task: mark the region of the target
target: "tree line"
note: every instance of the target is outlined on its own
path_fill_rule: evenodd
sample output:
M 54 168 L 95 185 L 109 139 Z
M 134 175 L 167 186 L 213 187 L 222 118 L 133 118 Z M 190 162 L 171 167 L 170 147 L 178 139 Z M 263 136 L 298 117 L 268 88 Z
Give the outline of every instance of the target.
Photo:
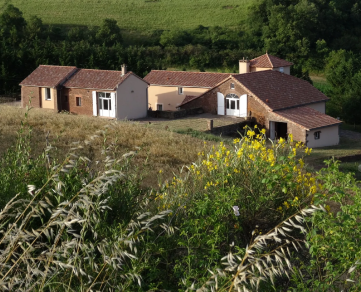
M 258 0 L 247 10 L 247 18 L 236 28 L 199 26 L 190 30 L 154 31 L 152 36 L 135 45 L 124 43 L 120 27 L 114 19 L 105 19 L 99 27 L 60 27 L 44 24 L 40 18 L 33 16 L 25 20 L 20 10 L 12 5 L 8 5 L 0 16 L 0 94 L 19 92 L 19 82 L 41 64 L 71 65 L 83 68 L 91 68 L 120 70 L 121 64 L 126 63 L 133 72 L 143 77 L 152 69 L 181 68 L 179 69 L 220 70 L 227 72 L 238 72 L 238 59 L 245 57 L 250 59 L 266 52 L 288 60 L 294 63 L 291 74 L 311 82 L 309 71 L 326 73 L 330 86 L 325 92 L 331 99 L 328 109 L 332 115 L 339 116 L 349 122 L 361 123 L 361 118 L 351 112 L 355 103 L 360 104 L 358 83 L 361 73 L 359 64 L 361 44 L 361 7 L 357 0 L 330 1 L 326 0 Z

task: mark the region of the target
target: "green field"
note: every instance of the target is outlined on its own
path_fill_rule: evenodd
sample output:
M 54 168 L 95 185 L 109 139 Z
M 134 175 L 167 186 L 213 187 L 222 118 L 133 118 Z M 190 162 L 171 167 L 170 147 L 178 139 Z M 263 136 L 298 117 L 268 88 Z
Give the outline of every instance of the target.
M 228 0 L 226 1 L 214 0 L 121 0 L 31 0 L 0 0 L 0 13 L 7 4 L 11 4 L 18 8 L 24 13 L 24 16 L 27 20 L 31 15 L 35 15 L 41 18 L 45 24 L 80 25 L 99 25 L 104 18 L 112 18 L 117 20 L 120 27 L 125 30 L 159 30 L 180 28 L 185 29 L 193 28 L 199 25 L 208 26 L 214 26 L 218 25 L 223 27 L 236 26 L 242 21 L 246 12 L 246 7 L 255 0 Z

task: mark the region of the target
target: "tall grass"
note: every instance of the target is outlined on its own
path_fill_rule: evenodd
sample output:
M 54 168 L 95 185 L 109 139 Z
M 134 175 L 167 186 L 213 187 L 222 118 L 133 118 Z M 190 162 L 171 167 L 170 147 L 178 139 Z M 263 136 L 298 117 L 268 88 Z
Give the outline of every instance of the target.
M 122 159 L 114 159 L 111 147 L 104 147 L 101 161 L 93 161 L 84 155 L 96 140 L 104 140 L 105 131 L 99 131 L 83 143 L 74 143 L 63 161 L 51 158 L 52 145 L 48 145 L 42 154 L 35 159 L 30 158 L 30 139 L 32 132 L 25 119 L 19 131 L 15 147 L 9 149 L 2 160 L 0 171 L 2 202 L 3 209 L 0 213 L 1 234 L 0 241 L 0 283 L 2 290 L 15 291 L 76 291 L 111 290 L 124 291 L 136 281 L 141 286 L 141 277 L 140 272 L 148 255 L 148 250 L 143 239 L 145 235 L 155 231 L 161 232 L 173 230 L 160 221 L 171 211 L 163 211 L 153 215 L 145 208 L 147 202 L 145 198 L 134 209 L 122 214 L 116 214 L 117 224 L 106 224 L 107 213 L 117 211 L 111 210 L 110 196 L 117 186 L 130 195 L 123 198 L 122 203 L 130 205 L 132 200 L 137 200 L 138 192 L 134 192 L 134 185 L 127 173 L 127 159 L 136 152 L 130 152 L 123 155 Z
M 108 127 L 104 138 L 106 143 L 113 146 L 114 150 L 120 156 L 128 151 L 139 149 L 131 164 L 143 171 L 142 186 L 157 186 L 156 178 L 159 169 L 163 169 L 170 179 L 174 173 L 179 173 L 179 169 L 184 165 L 188 164 L 197 159 L 197 152 L 205 150 L 203 141 L 186 135 L 182 135 L 172 132 L 140 126 L 137 122 L 125 121 L 114 122 L 112 127 Z M 69 150 L 73 142 L 84 141 L 95 132 L 110 124 L 110 120 L 79 115 L 56 114 L 51 110 L 31 108 L 27 122 L 33 133 L 30 138 L 31 153 L 30 157 L 38 157 L 46 146 L 46 138 L 53 147 L 49 155 L 59 158 L 63 157 Z M 24 109 L 0 105 L 0 155 L 16 142 L 19 124 L 25 113 Z M 103 148 L 104 140 L 94 140 L 89 150 L 93 152 L 85 154 L 96 161 L 101 159 L 100 154 Z
M 336 291 L 359 291 L 361 228 L 358 224 L 361 212 L 361 192 L 352 175 L 340 172 L 336 161 L 328 161 L 326 168 L 317 173 L 308 172 L 303 158 L 313 151 L 292 139 L 266 142 L 264 129 L 246 129 L 246 136 L 234 140 L 232 146 L 221 142 L 217 145 L 205 143 L 194 162 L 184 167 L 171 180 L 162 168 L 154 178 L 159 186 L 152 188 L 141 188 L 142 172 L 136 164 L 136 158 L 142 150 L 138 148 L 121 150 L 119 144 L 109 138 L 118 124 L 110 124 L 81 142 L 71 143 L 71 148 L 64 155 L 56 156 L 48 134 L 43 151 L 36 155 L 32 150 L 31 112 L 27 113 L 18 132 L 16 143 L 5 152 L 0 165 L 0 192 L 2 196 L 0 218 L 0 284 L 2 290 L 17 291 L 188 291 Z

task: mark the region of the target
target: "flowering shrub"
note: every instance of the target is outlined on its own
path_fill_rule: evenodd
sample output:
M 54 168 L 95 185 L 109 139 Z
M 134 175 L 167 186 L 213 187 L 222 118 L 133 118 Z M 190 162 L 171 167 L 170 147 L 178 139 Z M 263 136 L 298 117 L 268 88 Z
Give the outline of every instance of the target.
M 16 146 L 4 155 L 0 169 L 0 203 L 3 209 L 0 213 L 2 228 L 0 239 L 1 286 L 3 290 L 72 291 L 158 291 L 183 291 L 188 290 L 209 291 L 255 290 L 264 291 L 359 291 L 360 256 L 361 252 L 360 238 L 361 191 L 352 175 L 340 173 L 337 163 L 328 161 L 328 167 L 317 173 L 307 172 L 303 156 L 311 154 L 312 150 L 293 140 L 292 136 L 275 142 L 267 141 L 264 130 L 248 129 L 245 137 L 235 140 L 230 147 L 221 142 L 218 146 L 208 147 L 205 142 L 204 151 L 199 153 L 199 160 L 188 167 L 183 168 L 180 176 L 174 176 L 172 180 L 163 183 L 160 170 L 159 189 L 141 190 L 137 172 L 132 169 L 131 157 L 137 152 L 129 152 L 119 158 L 113 145 L 103 145 L 104 161 L 94 164 L 85 154 L 91 151 L 91 141 L 100 137 L 106 142 L 106 131 L 101 131 L 83 144 L 75 144 L 61 163 L 50 157 L 50 144 L 40 157 L 31 158 L 30 132 L 22 126 Z
M 184 257 L 176 259 L 176 271 L 182 272 L 184 265 L 189 266 L 184 275 L 188 284 L 201 278 L 205 269 L 211 269 L 222 254 L 228 253 L 228 245 L 233 241 L 244 247 L 250 239 L 253 230 L 260 234 L 270 229 L 291 214 L 304 207 L 310 202 L 313 194 L 322 191 L 322 186 L 318 184 L 314 176 L 306 170 L 303 156 L 311 154 L 311 149 L 307 148 L 301 143 L 293 141 L 292 135 L 273 143 L 266 140 L 265 130 L 248 129 L 246 136 L 239 139 L 235 139 L 233 147 L 226 147 L 222 141 L 218 147 L 212 147 L 211 152 L 199 152 L 199 162 L 191 164 L 185 177 L 174 177 L 172 181 L 163 184 L 160 192 L 155 193 L 154 200 L 159 211 L 170 209 L 174 210 L 173 219 L 181 231 L 181 236 L 176 244 L 188 251 Z

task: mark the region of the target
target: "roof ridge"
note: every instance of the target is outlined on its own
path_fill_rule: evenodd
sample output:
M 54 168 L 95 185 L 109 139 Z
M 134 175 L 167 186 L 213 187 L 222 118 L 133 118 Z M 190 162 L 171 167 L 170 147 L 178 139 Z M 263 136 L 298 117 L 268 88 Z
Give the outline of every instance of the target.
M 78 68 L 75 66 L 68 66 L 58 65 L 54 65 L 40 64 L 39 67 L 42 66 L 46 67 L 44 66 L 51 67 L 59 67 L 74 68 Z
M 152 71 L 163 72 L 168 72 L 185 73 L 195 73 L 206 74 L 204 73 L 209 74 L 236 74 L 234 73 L 215 72 L 200 72 L 186 71 L 182 71 L 166 70 L 151 70 L 152 73 Z
M 78 72 L 82 70 L 93 71 L 101 71 L 114 72 L 118 72 L 122 73 L 122 71 L 118 70 L 111 70 L 95 69 L 81 68 L 77 68 L 79 69 Z M 133 71 L 129 71 L 125 74 L 123 75 L 125 75 Z

